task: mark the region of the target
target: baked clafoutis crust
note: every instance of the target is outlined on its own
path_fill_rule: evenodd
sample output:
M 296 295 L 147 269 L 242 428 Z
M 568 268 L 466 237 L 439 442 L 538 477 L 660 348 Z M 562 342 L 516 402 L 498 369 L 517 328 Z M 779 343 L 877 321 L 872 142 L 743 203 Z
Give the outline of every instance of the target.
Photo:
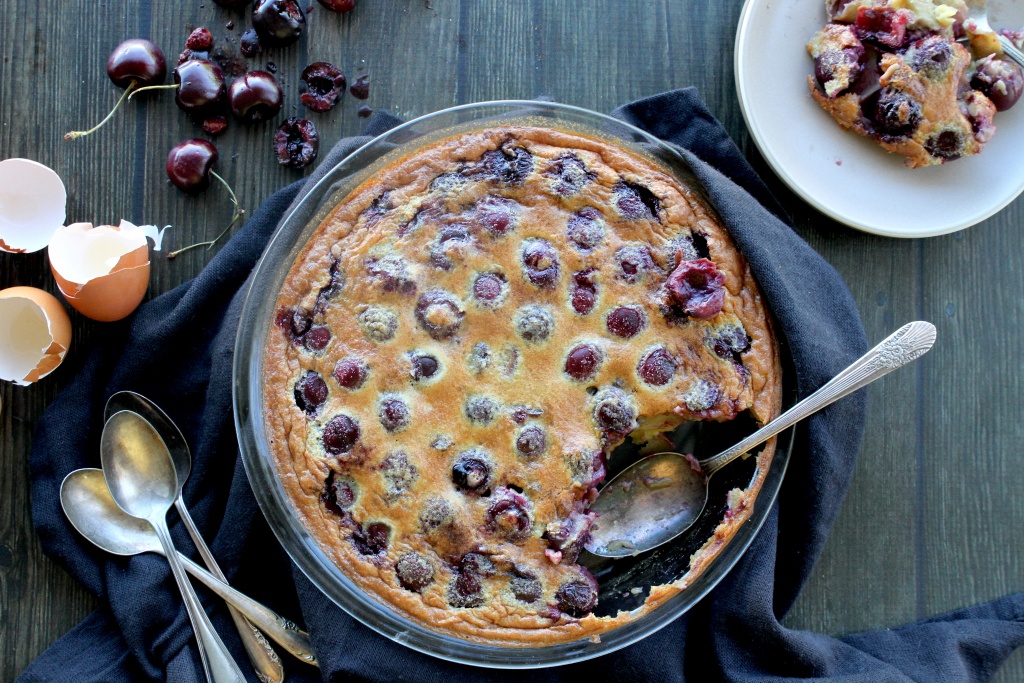
M 780 411 L 779 355 L 766 309 L 746 262 L 696 192 L 642 153 L 588 135 L 526 125 L 499 127 L 447 137 L 391 161 L 342 200 L 312 234 L 286 276 L 265 347 L 263 412 L 276 469 L 295 513 L 329 558 L 361 589 L 414 622 L 458 638 L 506 646 L 551 644 L 592 637 L 636 618 L 680 591 L 713 560 L 749 515 L 774 453 L 774 441 L 757 454 L 758 466 L 748 487 L 730 492 L 728 508 L 714 534 L 692 558 L 686 577 L 652 589 L 642 608 L 597 617 L 598 583 L 577 561 L 595 516 L 586 511 L 605 475 L 606 457 L 628 437 L 658 451 L 670 445 L 664 435 L 688 420 L 730 421 L 746 410 L 761 424 Z

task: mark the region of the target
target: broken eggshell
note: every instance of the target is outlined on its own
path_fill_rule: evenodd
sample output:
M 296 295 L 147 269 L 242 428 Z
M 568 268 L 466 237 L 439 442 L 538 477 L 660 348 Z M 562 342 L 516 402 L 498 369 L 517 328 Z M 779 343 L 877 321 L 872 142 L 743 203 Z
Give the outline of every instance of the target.
M 104 225 L 93 227 L 92 223 L 77 223 L 57 229 L 49 243 L 48 253 L 52 271 L 61 292 L 72 306 L 82 314 L 97 321 L 108 322 L 120 320 L 134 311 L 145 297 L 150 275 L 149 249 L 145 230 L 123 219 L 118 227 Z
M 71 325 L 70 318 L 58 299 L 43 290 L 31 287 L 11 287 L 0 292 L 0 378 L 24 386 L 35 382 L 49 374 L 62 362 L 69 348 L 71 339 Z
M 28 159 L 13 158 L 0 161 L 0 250 L 13 253 L 26 253 L 38 251 L 46 247 L 55 231 L 64 224 L 67 195 L 64 184 L 54 171 L 42 164 Z

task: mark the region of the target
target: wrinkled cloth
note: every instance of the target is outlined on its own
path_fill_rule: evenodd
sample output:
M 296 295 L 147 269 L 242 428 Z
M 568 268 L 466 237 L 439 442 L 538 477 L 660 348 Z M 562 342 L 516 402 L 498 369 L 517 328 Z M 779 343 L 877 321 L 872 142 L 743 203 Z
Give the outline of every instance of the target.
M 331 167 L 363 143 L 400 122 L 378 112 L 362 137 L 341 140 L 321 163 L 317 173 L 272 195 L 195 279 L 142 305 L 128 320 L 101 327 L 74 374 L 65 367 L 66 384 L 39 422 L 31 454 L 33 518 L 43 550 L 99 597 L 100 607 L 30 664 L 18 680 L 91 682 L 200 681 L 202 674 L 187 617 L 165 561 L 154 554 L 119 559 L 91 547 L 68 523 L 59 506 L 60 481 L 73 469 L 98 466 L 103 403 L 116 390 L 130 389 L 148 396 L 167 411 L 185 433 L 196 459 L 183 496 L 233 585 L 309 629 L 322 670 L 303 665 L 279 649 L 290 681 L 523 681 L 819 681 L 851 683 L 986 681 L 1024 637 L 1024 593 L 895 628 L 836 638 L 784 628 L 779 620 L 788 611 L 819 555 L 851 479 L 865 421 L 863 391 L 813 416 L 798 430 L 783 488 L 759 535 L 739 563 L 704 600 L 672 624 L 632 646 L 584 663 L 529 672 L 489 670 L 454 664 L 412 651 L 362 626 L 323 596 L 292 564 L 274 538 L 256 504 L 239 457 L 233 421 L 231 369 L 236 326 L 249 274 L 288 207 Z M 805 397 L 866 350 L 867 344 L 856 306 L 839 275 L 787 226 L 784 212 L 692 88 L 636 101 L 613 114 L 679 147 L 753 269 L 792 357 L 798 394 Z M 240 666 L 256 682 L 223 604 L 202 591 L 204 604 Z M 171 531 L 180 550 L 194 551 L 175 515 Z

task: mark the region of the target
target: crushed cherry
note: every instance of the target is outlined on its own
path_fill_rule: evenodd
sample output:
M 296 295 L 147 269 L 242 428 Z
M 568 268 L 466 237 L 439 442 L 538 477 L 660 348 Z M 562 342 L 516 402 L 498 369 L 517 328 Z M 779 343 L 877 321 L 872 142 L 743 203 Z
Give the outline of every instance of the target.
M 423 353 L 414 353 L 411 357 L 411 375 L 414 380 L 418 381 L 431 378 L 439 371 L 439 364 L 437 358 L 431 354 Z
M 933 79 L 941 79 L 947 71 L 953 55 L 953 49 L 950 43 L 940 35 L 933 35 L 915 42 L 909 51 L 911 68 L 926 77 Z
M 360 554 L 369 556 L 382 554 L 387 551 L 391 531 L 390 527 L 382 522 L 373 522 L 364 527 L 356 528 L 351 537 L 352 542 Z
M 597 288 L 594 279 L 597 271 L 593 267 L 573 273 L 573 283 L 570 296 L 572 308 L 580 315 L 585 315 L 591 312 L 596 304 L 597 296 Z
M 507 283 L 504 277 L 498 273 L 482 273 L 476 279 L 473 286 L 473 294 L 475 298 L 483 304 L 489 306 L 493 306 L 499 303 L 507 287 Z
M 239 41 L 240 51 L 243 56 L 247 58 L 251 58 L 263 53 L 263 48 L 258 35 L 254 29 L 250 28 L 245 30 L 242 34 Z
M 243 123 L 257 123 L 271 119 L 279 113 L 283 104 L 283 93 L 275 78 L 270 73 L 263 71 L 250 71 L 232 82 L 228 92 L 228 98 L 232 114 Z
M 313 415 L 327 399 L 328 389 L 326 382 L 314 371 L 308 370 L 299 378 L 294 387 L 294 396 L 296 405 L 308 415 Z
M 611 311 L 607 318 L 607 329 L 613 334 L 622 338 L 631 338 L 637 334 L 646 324 L 646 319 L 643 313 L 639 309 L 631 307 L 619 307 Z
M 998 111 L 1006 111 L 1019 101 L 1024 91 L 1024 70 L 1017 64 L 1007 59 L 997 58 L 986 58 L 977 65 L 971 80 L 971 87 L 982 92 L 992 101 Z
M 557 252 L 548 240 L 541 238 L 530 238 L 524 241 L 521 256 L 526 277 L 534 285 L 545 288 L 552 288 L 558 279 L 560 270 Z
M 278 129 L 274 138 L 274 146 L 278 161 L 282 165 L 295 169 L 302 169 L 309 165 L 317 156 L 319 145 L 319 136 L 314 125 L 311 121 L 290 116 Z
M 590 207 L 584 207 L 573 214 L 570 218 L 567 225 L 567 236 L 581 251 L 590 251 L 601 243 L 605 234 L 602 215 L 597 209 Z
M 205 118 L 201 125 L 203 131 L 212 136 L 216 136 L 221 134 L 228 128 L 228 121 L 226 117 L 222 115 L 216 115 Z
M 297 41 L 305 28 L 305 17 L 301 7 L 296 0 L 255 0 L 251 17 L 253 27 L 262 41 L 268 45 L 281 47 L 289 45 Z
M 410 413 L 407 404 L 401 399 L 397 397 L 386 397 L 381 403 L 378 412 L 378 417 L 383 427 L 389 432 L 393 432 L 400 431 L 408 427 L 410 422 Z
M 369 93 L 370 77 L 366 73 L 357 77 L 350 87 L 350 92 L 356 99 L 364 100 L 369 97 Z
M 666 281 L 665 286 L 671 298 L 689 315 L 695 318 L 710 318 L 721 312 L 725 299 L 725 276 L 717 268 L 714 262 L 704 258 L 686 261 L 681 261 Z
M 599 349 L 589 344 L 579 344 L 569 351 L 565 361 L 564 370 L 569 376 L 576 380 L 581 381 L 587 380 L 593 377 L 602 359 L 602 355 Z
M 558 608 L 567 615 L 576 618 L 581 618 L 592 612 L 598 601 L 598 583 L 584 568 L 579 568 L 580 573 L 586 572 L 582 578 L 573 580 L 561 586 L 555 594 L 555 600 Z
M 341 387 L 351 390 L 360 388 L 365 382 L 369 373 L 369 369 L 365 362 L 360 359 L 354 358 L 346 358 L 338 361 L 332 375 Z
M 533 169 L 534 157 L 529 151 L 523 148 L 506 145 L 499 149 L 486 152 L 481 156 L 481 165 L 484 173 L 495 181 L 508 185 L 517 185 L 523 182 Z
M 338 13 L 345 13 L 354 9 L 356 5 L 356 0 L 318 0 L 319 4 L 330 11 Z
M 434 581 L 434 569 L 431 563 L 421 555 L 413 552 L 408 552 L 400 556 L 395 565 L 396 576 L 400 584 L 409 591 L 421 592 Z
M 417 320 L 423 329 L 435 340 L 444 340 L 452 337 L 459 329 L 465 314 L 456 298 L 451 294 L 442 290 L 436 289 L 427 292 L 420 296 L 416 305 L 415 314 Z
M 879 91 L 874 107 L 874 119 L 880 131 L 885 134 L 893 136 L 904 136 L 912 134 L 920 122 L 922 115 L 920 103 L 906 93 L 887 87 Z
M 564 520 L 548 523 L 543 536 L 548 542 L 549 547 L 561 554 L 561 562 L 572 564 L 576 562 L 583 547 L 590 535 L 589 531 L 592 521 L 591 516 L 573 510 Z
M 656 386 L 663 386 L 671 380 L 677 368 L 677 362 L 670 352 L 663 347 L 657 347 L 646 354 L 638 364 L 637 372 L 646 383 Z
M 185 48 L 193 50 L 209 52 L 213 47 L 213 37 L 211 32 L 206 27 L 198 27 L 192 31 L 185 42 Z
M 588 170 L 580 158 L 575 154 L 567 153 L 554 160 L 544 173 L 552 181 L 552 188 L 558 195 L 569 196 L 577 194 L 588 184 L 597 178 L 597 174 Z
M 908 39 L 906 29 L 910 16 L 909 12 L 894 9 L 887 7 L 873 7 L 863 6 L 858 9 L 857 17 L 854 26 L 857 36 L 860 40 L 870 42 L 893 49 L 904 47 Z
M 518 335 L 526 341 L 536 343 L 543 343 L 549 338 L 554 326 L 554 317 L 546 307 L 532 304 L 528 304 L 520 308 L 514 316 L 514 326 Z
M 483 492 L 487 490 L 491 482 L 492 467 L 489 461 L 482 451 L 472 449 L 459 454 L 452 468 L 452 482 L 461 490 L 471 492 Z
M 407 296 L 414 293 L 416 289 L 416 283 L 410 270 L 408 262 L 399 255 L 390 254 L 382 257 L 371 257 L 367 259 L 366 264 L 367 274 L 375 281 L 380 284 L 383 290 L 387 292 L 397 292 Z
M 530 504 L 524 495 L 508 487 L 500 486 L 495 490 L 485 514 L 485 523 L 490 531 L 511 541 L 516 542 L 526 539 L 531 531 L 533 521 L 530 514 Z
M 358 423 L 352 417 L 342 414 L 334 417 L 324 426 L 322 438 L 325 451 L 335 455 L 344 454 L 351 450 L 359 439 L 361 433 Z
M 306 85 L 307 91 L 300 96 L 302 104 L 314 111 L 322 113 L 328 111 L 333 108 L 344 93 L 347 81 L 340 69 L 329 62 L 313 62 L 302 71 L 300 78 Z
M 547 448 L 547 438 L 544 430 L 540 426 L 532 425 L 521 430 L 518 435 L 515 442 L 516 450 L 522 455 L 528 458 L 536 457 L 542 454 Z
M 652 219 L 657 220 L 661 207 L 661 202 L 654 193 L 642 185 L 621 180 L 616 185 L 614 189 L 616 197 L 616 205 L 623 216 L 630 220 Z

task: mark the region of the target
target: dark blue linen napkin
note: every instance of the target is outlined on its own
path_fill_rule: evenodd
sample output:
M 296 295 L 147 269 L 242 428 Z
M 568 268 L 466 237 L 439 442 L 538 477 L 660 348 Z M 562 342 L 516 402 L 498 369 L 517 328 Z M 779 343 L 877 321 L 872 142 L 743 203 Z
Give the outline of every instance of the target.
M 238 456 L 231 406 L 231 367 L 235 332 L 247 278 L 282 216 L 304 189 L 363 142 L 400 122 L 378 113 L 363 137 L 341 140 L 312 177 L 275 193 L 195 279 L 145 304 L 127 321 L 102 327 L 94 347 L 40 420 L 31 453 L 33 517 L 43 549 L 100 598 L 102 606 L 29 665 L 19 681 L 201 681 L 191 628 L 164 560 L 154 555 L 117 559 L 93 548 L 69 525 L 59 506 L 59 483 L 73 469 L 97 465 L 104 400 L 116 390 L 131 389 L 153 398 L 182 427 L 196 458 L 184 499 L 234 585 L 283 615 L 306 624 L 323 670 L 318 671 L 281 654 L 291 681 L 576 681 L 819 681 L 851 683 L 986 681 L 1024 637 L 1024 593 L 893 629 L 833 638 L 780 626 L 821 550 L 851 478 L 866 415 L 863 391 L 814 416 L 799 431 L 780 496 L 753 545 L 724 581 L 689 613 L 642 641 L 610 655 L 571 666 L 528 672 L 485 670 L 444 662 L 395 644 L 358 623 L 330 602 L 289 562 L 258 510 Z M 680 147 L 753 269 L 792 355 L 799 396 L 806 396 L 868 348 L 855 304 L 838 274 L 786 225 L 786 215 L 691 88 L 636 101 L 615 111 L 614 115 Z M 223 605 L 207 595 L 203 600 L 224 640 L 252 681 L 256 682 Z M 171 531 L 180 549 L 192 547 L 179 523 Z

